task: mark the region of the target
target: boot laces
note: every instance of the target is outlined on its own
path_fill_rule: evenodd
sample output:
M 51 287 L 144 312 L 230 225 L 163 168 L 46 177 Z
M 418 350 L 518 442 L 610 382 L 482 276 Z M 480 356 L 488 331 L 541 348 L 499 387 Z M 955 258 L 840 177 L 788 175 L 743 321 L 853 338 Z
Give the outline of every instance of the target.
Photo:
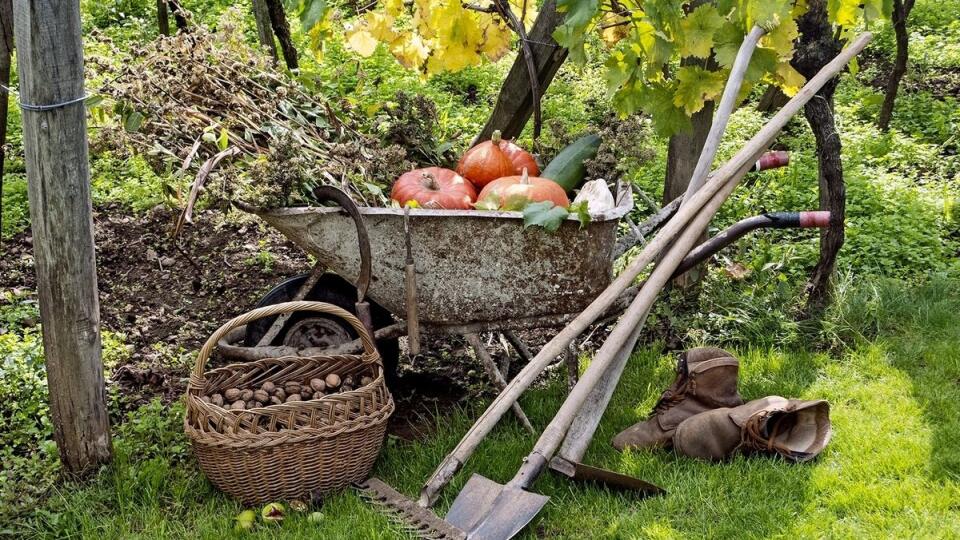
M 696 384 L 694 379 L 687 377 L 678 385 L 674 388 L 669 388 L 665 390 L 656 404 L 652 412 L 652 416 L 656 416 L 665 412 L 683 401 L 688 393 L 694 393 L 696 388 Z
M 783 421 L 787 415 L 782 413 L 773 423 L 771 427 L 768 420 L 773 414 L 769 411 L 761 411 L 747 419 L 741 431 L 741 439 L 740 446 L 751 450 L 767 452 L 775 452 L 786 457 L 792 454 L 790 449 L 776 441 L 782 428 Z

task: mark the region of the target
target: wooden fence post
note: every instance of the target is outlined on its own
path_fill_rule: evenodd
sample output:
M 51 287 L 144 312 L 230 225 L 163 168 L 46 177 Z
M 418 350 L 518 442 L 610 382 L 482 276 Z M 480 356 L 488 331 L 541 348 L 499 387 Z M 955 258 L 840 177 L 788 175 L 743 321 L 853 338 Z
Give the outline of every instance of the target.
M 16 44 L 25 154 L 36 272 L 54 435 L 65 471 L 75 475 L 87 473 L 112 456 L 102 362 L 86 126 L 83 63 L 79 2 L 75 0 L 14 0 L 14 31 Z

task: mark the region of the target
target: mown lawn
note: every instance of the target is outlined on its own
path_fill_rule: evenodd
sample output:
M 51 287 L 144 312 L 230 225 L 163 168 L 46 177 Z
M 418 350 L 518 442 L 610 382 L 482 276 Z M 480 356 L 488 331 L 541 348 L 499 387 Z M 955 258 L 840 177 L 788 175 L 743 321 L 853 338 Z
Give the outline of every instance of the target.
M 586 460 L 665 486 L 668 495 L 644 501 L 545 475 L 534 488 L 553 499 L 522 537 L 579 538 L 762 538 L 886 537 L 941 538 L 960 536 L 960 309 L 960 281 L 938 278 L 920 287 L 889 280 L 878 287 L 860 287 L 847 297 L 832 319 L 836 335 L 849 345 L 829 352 L 741 350 L 741 393 L 748 399 L 774 394 L 792 397 L 829 399 L 835 435 L 827 450 L 813 463 L 797 465 L 766 458 L 738 458 L 722 465 L 699 462 L 664 451 L 619 455 L 607 443 L 619 429 L 643 416 L 672 375 L 673 355 L 662 355 L 658 346 L 636 352 Z M 251 533 L 234 531 L 233 518 L 242 508 L 212 488 L 198 472 L 180 429 L 181 407 L 150 406 L 139 411 L 119 430 L 116 459 L 87 487 L 64 485 L 29 520 L 11 524 L 5 532 L 37 538 L 403 538 L 403 531 L 349 492 L 327 500 L 322 508 L 325 518 L 319 525 L 295 514 L 278 527 L 260 525 Z M 389 441 L 375 473 L 411 495 L 478 412 L 478 408 L 441 413 L 435 432 L 421 442 Z M 498 481 L 506 481 L 535 440 L 508 417 L 479 450 L 438 505 L 442 512 L 473 471 Z M 560 381 L 527 395 L 521 402 L 536 425 L 544 426 L 564 395 Z

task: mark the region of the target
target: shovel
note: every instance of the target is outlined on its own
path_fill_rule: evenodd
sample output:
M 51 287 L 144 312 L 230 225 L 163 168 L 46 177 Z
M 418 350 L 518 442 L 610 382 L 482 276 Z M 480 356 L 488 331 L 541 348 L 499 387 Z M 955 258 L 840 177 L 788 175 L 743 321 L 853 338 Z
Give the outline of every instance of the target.
M 651 274 L 594 358 L 592 362 L 534 446 L 513 478 L 504 486 L 475 473 L 454 501 L 445 519 L 447 523 L 464 532 L 469 539 L 506 540 L 513 537 L 535 517 L 549 500 L 548 496 L 527 491 L 547 465 L 549 459 L 559 447 L 575 418 L 591 393 L 608 372 L 615 360 L 624 356 L 623 349 L 632 349 L 638 335 L 637 328 L 642 325 L 658 293 L 671 277 L 683 258 L 708 224 L 716 211 L 738 183 L 733 181 L 721 188 L 690 223 Z M 747 164 L 736 173 L 735 178 L 744 176 L 753 164 Z

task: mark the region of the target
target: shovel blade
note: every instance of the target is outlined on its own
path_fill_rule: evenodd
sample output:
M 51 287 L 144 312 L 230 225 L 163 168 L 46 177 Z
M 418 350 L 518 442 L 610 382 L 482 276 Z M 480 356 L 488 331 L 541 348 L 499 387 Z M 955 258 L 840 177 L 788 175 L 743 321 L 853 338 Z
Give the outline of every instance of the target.
M 467 533 L 467 537 L 472 540 L 507 540 L 513 537 L 531 521 L 549 500 L 549 497 L 499 484 L 475 473 L 455 500 L 445 519 L 450 524 Z

